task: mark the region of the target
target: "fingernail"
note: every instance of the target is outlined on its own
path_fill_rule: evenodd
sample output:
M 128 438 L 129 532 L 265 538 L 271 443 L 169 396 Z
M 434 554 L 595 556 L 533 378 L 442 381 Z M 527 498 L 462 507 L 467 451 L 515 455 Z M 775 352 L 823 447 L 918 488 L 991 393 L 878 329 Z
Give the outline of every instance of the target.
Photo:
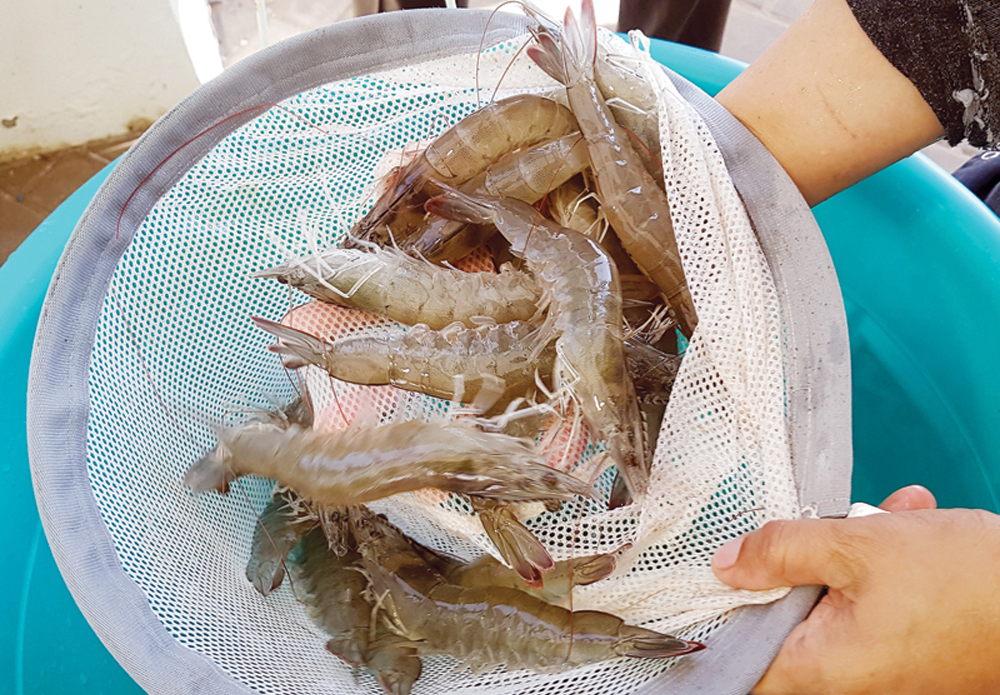
M 717 569 L 727 569 L 733 566 L 738 559 L 745 535 L 728 542 L 719 548 L 715 553 L 712 560 L 712 566 Z

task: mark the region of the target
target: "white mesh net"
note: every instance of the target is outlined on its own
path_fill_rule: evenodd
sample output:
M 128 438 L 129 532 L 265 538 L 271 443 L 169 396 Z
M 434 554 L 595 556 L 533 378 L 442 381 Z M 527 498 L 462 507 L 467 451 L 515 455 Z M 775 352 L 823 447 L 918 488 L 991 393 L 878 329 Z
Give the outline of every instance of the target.
M 256 516 L 270 498 L 271 482 L 246 477 L 226 497 L 212 493 L 195 497 L 181 484 L 185 470 L 215 444 L 215 429 L 241 421 L 247 412 L 286 403 L 295 395 L 289 378 L 267 346 L 272 339 L 251 325 L 250 315 L 279 319 L 303 299 L 272 281 L 251 279 L 252 272 L 274 265 L 291 253 L 335 244 L 373 201 L 377 178 L 395 154 L 423 143 L 478 107 L 476 85 L 502 85 L 496 96 L 551 90 L 556 85 L 524 56 L 514 57 L 523 39 L 477 52 L 325 85 L 287 100 L 229 135 L 163 196 L 146 218 L 118 267 L 103 305 L 91 365 L 88 467 L 92 487 L 124 568 L 147 595 L 152 608 L 176 640 L 209 657 L 238 680 L 263 693 L 383 692 L 369 673 L 358 673 L 324 650 L 325 638 L 286 586 L 263 599 L 243 576 Z M 534 516 L 525 521 L 557 559 L 631 546 L 615 577 L 573 591 L 572 607 L 608 610 L 628 621 L 708 643 L 733 607 L 776 600 L 783 592 L 733 592 L 714 579 L 708 564 L 717 546 L 772 519 L 799 516 L 787 435 L 781 320 L 775 288 L 747 217 L 707 128 L 648 56 L 608 33 L 603 44 L 658 89 L 665 177 L 679 248 L 701 322 L 684 359 L 658 440 L 649 496 L 611 512 L 596 501 Z M 629 692 L 673 663 L 625 658 L 558 675 L 498 671 L 475 676 L 446 657 L 427 658 L 415 693 L 494 692 Z M 464 503 L 444 495 L 421 492 L 398 496 L 373 506 L 422 542 L 468 558 L 493 549 Z M 313 374 L 307 379 L 322 427 L 336 427 L 362 416 L 378 420 L 451 417 L 448 405 L 415 394 L 340 385 L 334 401 L 328 376 Z M 303 310 L 296 313 L 295 325 L 329 335 L 382 326 L 363 317 Z M 593 456 L 594 446 L 569 437 L 574 456 Z M 604 474 L 597 485 L 607 492 L 611 475 Z

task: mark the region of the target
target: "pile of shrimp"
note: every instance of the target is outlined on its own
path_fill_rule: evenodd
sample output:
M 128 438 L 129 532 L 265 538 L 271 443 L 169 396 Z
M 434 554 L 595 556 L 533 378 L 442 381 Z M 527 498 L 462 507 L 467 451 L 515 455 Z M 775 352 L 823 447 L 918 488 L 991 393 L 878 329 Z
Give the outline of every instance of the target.
M 328 636 L 327 649 L 350 665 L 370 670 L 389 693 L 409 694 L 426 655 L 446 653 L 477 673 L 497 667 L 553 672 L 613 658 L 668 658 L 699 651 L 704 645 L 628 624 L 609 612 L 572 609 L 571 587 L 609 580 L 626 548 L 557 561 L 524 521 L 566 505 L 612 509 L 629 505 L 646 494 L 657 433 L 683 354 L 679 349 L 697 328 L 697 314 L 683 274 L 658 163 L 658 126 L 653 109 L 612 109 L 607 101 L 622 102 L 623 78 L 598 53 L 592 4 L 585 1 L 580 24 L 570 14 L 561 28 L 537 16 L 528 56 L 566 89 L 558 100 L 531 94 L 493 101 L 458 123 L 393 172 L 380 196 L 341 244 L 261 270 L 256 277 L 276 280 L 315 298 L 278 321 L 254 316 L 255 325 L 277 338 L 271 347 L 288 370 L 319 370 L 335 384 L 333 401 L 323 406 L 308 393 L 283 409 L 219 433 L 220 444 L 189 469 L 184 481 L 194 492 L 225 492 L 238 476 L 257 475 L 277 481 L 273 499 L 258 520 L 246 577 L 265 598 L 290 576 L 295 594 Z M 491 553 L 469 562 L 418 542 L 369 505 L 404 492 L 443 506 L 461 504 L 493 545 Z M 444 417 L 420 420 L 407 416 L 410 394 L 439 399 Z M 628 87 L 632 102 L 655 100 Z M 354 325 L 349 335 L 334 327 Z

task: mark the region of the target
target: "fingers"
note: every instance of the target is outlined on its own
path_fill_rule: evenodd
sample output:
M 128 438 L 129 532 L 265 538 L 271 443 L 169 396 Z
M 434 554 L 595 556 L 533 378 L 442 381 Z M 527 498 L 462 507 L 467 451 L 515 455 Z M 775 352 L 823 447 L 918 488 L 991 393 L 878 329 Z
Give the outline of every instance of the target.
M 895 512 L 930 509 L 937 509 L 937 504 L 934 495 L 925 487 L 918 485 L 913 485 L 899 489 L 890 495 L 878 506 L 882 509 L 891 512 Z
M 840 520 L 799 520 L 770 522 L 760 529 L 727 543 L 716 552 L 712 562 L 713 571 L 721 581 L 736 588 L 758 590 L 787 586 L 810 585 L 827 585 L 838 589 L 851 583 L 855 576 L 857 539 L 845 531 Z

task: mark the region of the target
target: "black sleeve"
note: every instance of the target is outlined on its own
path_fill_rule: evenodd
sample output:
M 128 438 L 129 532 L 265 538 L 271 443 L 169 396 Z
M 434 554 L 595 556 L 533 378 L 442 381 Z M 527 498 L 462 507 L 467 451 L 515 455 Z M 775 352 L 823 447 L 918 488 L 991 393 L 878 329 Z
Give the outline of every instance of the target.
M 912 82 L 934 111 L 945 130 L 949 142 L 954 145 L 967 138 L 974 147 L 1000 147 L 1000 7 L 996 0 L 847 0 L 857 20 L 881 53 Z

